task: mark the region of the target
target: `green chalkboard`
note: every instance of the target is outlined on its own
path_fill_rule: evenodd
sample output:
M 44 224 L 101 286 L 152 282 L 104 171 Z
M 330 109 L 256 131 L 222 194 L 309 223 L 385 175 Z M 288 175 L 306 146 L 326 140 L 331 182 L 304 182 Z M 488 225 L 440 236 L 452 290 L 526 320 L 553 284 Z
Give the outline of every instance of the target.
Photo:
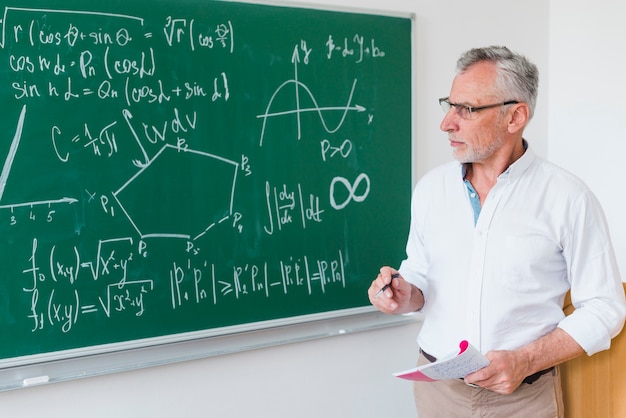
M 2 107 L 0 129 L 0 361 L 52 353 L 81 354 L 79 350 L 209 330 L 218 330 L 280 319 L 296 321 L 311 314 L 340 312 L 368 305 L 366 290 L 381 265 L 401 262 L 408 228 L 411 181 L 411 19 L 406 17 L 203 0 L 20 1 L 2 4 L 0 59 L 0 96 Z

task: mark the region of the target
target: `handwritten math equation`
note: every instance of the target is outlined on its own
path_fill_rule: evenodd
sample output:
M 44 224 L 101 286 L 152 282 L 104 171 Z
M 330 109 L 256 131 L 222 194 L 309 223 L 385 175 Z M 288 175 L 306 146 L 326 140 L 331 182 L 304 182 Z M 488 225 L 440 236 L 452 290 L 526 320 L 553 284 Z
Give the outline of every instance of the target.
M 1 138 L 0 211 L 2 230 L 20 237 L 10 251 L 21 296 L 29 301 L 21 313 L 34 333 L 52 330 L 66 334 L 92 321 L 100 323 L 119 316 L 138 319 L 153 311 L 175 312 L 193 306 L 202 306 L 209 315 L 215 307 L 243 304 L 251 298 L 268 300 L 298 295 L 318 297 L 346 290 L 351 251 L 342 239 L 327 244 L 329 233 L 343 235 L 339 229 L 324 233 L 320 248 L 284 244 L 277 255 L 262 247 L 298 233 L 321 230 L 334 218 L 349 210 L 368 210 L 366 205 L 376 185 L 367 169 L 359 168 L 363 139 L 348 133 L 355 125 L 364 130 L 376 128 L 376 111 L 361 99 L 361 91 L 370 87 L 356 74 L 341 75 L 347 80 L 329 101 L 304 71 L 313 65 L 365 66 L 388 59 L 387 44 L 365 30 L 296 37 L 285 50 L 271 51 L 273 76 L 247 118 L 226 134 L 215 126 L 237 109 L 250 106 L 243 75 L 266 69 L 239 69 L 241 59 L 250 53 L 244 29 L 247 22 L 236 17 L 166 15 L 156 22 L 133 14 L 6 6 L 0 24 L 0 49 L 5 65 L 0 90 L 16 116 L 11 138 Z M 37 139 L 36 167 L 55 167 L 72 173 L 66 188 L 62 181 L 48 189 L 34 189 L 33 196 L 15 198 L 16 173 L 26 163 Z M 317 184 L 287 171 L 282 178 L 266 174 L 275 169 L 273 154 L 301 144 L 315 150 L 300 159 L 331 173 Z M 204 249 L 218 247 L 223 233 L 232 246 L 255 245 L 261 247 L 230 260 Z M 162 247 L 172 243 L 171 259 L 151 251 L 154 244 Z M 311 124 L 321 133 L 311 139 Z M 51 110 L 65 116 L 46 117 Z M 289 127 L 276 135 L 276 127 Z
M 23 271 L 26 279 L 23 291 L 31 300 L 29 316 L 33 332 L 50 328 L 65 333 L 71 332 L 74 326 L 88 317 L 103 315 L 107 318 L 127 314 L 140 318 L 148 308 L 157 309 L 154 292 L 158 291 L 152 278 L 130 278 L 133 263 L 141 260 L 141 252 L 145 250 L 144 243 L 135 243 L 131 236 L 98 242 L 95 260 L 83 259 L 78 248 L 74 247 L 65 252 L 54 246 L 44 249 L 35 238 L 32 243 L 32 253 Z M 169 278 L 167 288 L 169 309 L 175 310 L 190 304 L 209 306 L 207 312 L 211 312 L 210 307 L 244 300 L 251 295 L 260 295 L 266 298 L 279 294 L 288 295 L 294 291 L 309 295 L 331 291 L 333 287 L 345 287 L 344 255 L 341 250 L 326 259 L 315 259 L 305 255 L 278 260 L 273 266 L 268 263 L 235 265 L 227 272 L 218 263 L 192 258 L 194 245 L 188 244 L 189 257 L 181 263 L 173 259 L 167 272 Z M 85 282 L 94 290 L 84 295 L 77 285 Z

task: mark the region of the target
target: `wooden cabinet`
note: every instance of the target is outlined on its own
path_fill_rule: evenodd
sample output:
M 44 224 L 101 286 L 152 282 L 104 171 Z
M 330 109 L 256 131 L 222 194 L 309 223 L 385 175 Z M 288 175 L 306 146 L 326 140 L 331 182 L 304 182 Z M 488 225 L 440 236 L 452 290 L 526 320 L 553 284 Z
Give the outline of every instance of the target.
M 584 355 L 561 365 L 563 392 L 566 418 L 621 418 L 626 417 L 626 330 L 613 339 L 610 349 L 596 354 L 591 357 Z M 564 310 L 569 315 L 574 309 L 568 296 L 566 300 Z

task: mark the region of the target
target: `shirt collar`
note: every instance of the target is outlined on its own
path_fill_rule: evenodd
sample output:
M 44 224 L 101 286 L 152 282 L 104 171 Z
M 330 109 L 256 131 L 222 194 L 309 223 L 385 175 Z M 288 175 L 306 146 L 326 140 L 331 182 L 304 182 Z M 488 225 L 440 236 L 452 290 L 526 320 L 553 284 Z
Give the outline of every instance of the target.
M 524 172 L 528 169 L 535 159 L 536 157 L 534 153 L 529 146 L 526 140 L 523 140 L 523 144 L 525 151 L 523 155 L 517 160 L 510 165 L 499 177 L 499 179 L 507 178 L 511 181 L 515 180 L 522 176 Z

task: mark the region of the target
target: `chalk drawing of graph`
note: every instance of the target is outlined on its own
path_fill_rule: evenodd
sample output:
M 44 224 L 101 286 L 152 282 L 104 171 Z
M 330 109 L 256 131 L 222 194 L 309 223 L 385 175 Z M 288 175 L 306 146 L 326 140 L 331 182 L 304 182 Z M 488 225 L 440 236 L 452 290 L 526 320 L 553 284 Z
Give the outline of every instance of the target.
M 268 103 L 264 113 L 256 117 L 263 119 L 263 123 L 261 133 L 259 145 L 262 147 L 268 119 L 293 115 L 297 118 L 298 134 L 298 139 L 301 139 L 301 125 L 300 114 L 307 112 L 317 112 L 323 127 L 330 134 L 337 132 L 342 126 L 349 112 L 364 112 L 366 108 L 356 104 L 352 105 L 353 96 L 357 81 L 356 79 L 354 80 L 345 105 L 343 106 L 321 107 L 318 104 L 313 94 L 307 85 L 298 80 L 298 68 L 299 58 L 296 49 L 291 59 L 294 66 L 294 79 L 288 80 L 281 84 L 274 92 Z M 282 111 L 272 112 L 272 107 L 277 96 L 283 89 L 294 87 L 295 101 L 296 105 L 295 109 Z M 329 127 L 323 115 L 327 112 L 343 112 L 342 117 L 335 127 Z M 300 90 L 303 90 L 310 98 L 313 104 L 313 107 L 303 108 L 300 107 Z

